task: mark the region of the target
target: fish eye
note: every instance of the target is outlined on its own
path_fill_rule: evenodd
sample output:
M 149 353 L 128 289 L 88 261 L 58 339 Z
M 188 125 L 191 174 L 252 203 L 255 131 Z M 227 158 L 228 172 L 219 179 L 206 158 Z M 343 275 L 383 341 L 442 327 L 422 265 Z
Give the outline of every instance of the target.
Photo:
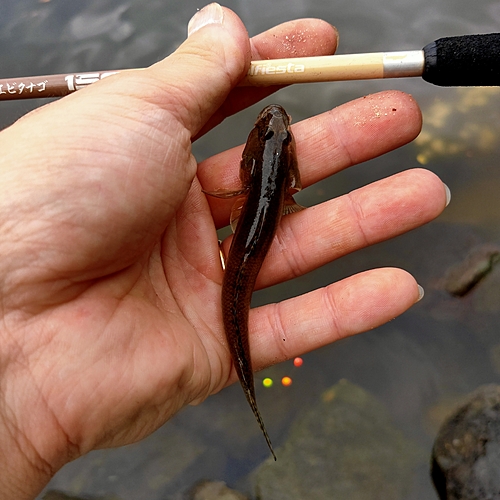
M 290 132 L 288 130 L 286 133 L 286 138 L 285 136 L 284 142 L 285 144 L 289 144 L 291 142 L 292 138 L 292 136 Z
M 273 130 L 269 128 L 266 132 L 265 137 L 264 135 L 265 140 L 268 140 L 272 138 L 274 134 L 274 132 Z

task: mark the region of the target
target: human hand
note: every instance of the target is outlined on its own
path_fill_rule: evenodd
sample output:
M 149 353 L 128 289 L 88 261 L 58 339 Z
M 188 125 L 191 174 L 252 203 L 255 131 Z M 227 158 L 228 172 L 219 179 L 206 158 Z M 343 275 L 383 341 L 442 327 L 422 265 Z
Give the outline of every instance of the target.
M 191 153 L 191 141 L 233 113 L 263 98 L 271 89 L 233 88 L 246 72 L 250 59 L 327 54 L 336 50 L 336 30 L 319 20 L 304 20 L 284 24 L 249 40 L 241 21 L 230 11 L 213 5 L 195 18 L 199 21 L 209 12 L 219 18 L 193 33 L 174 54 L 149 69 L 119 74 L 33 112 L 0 134 L 0 220 L 1 374 L 0 437 L 0 498 L 31 499 L 63 464 L 93 449 L 127 444 L 150 434 L 184 405 L 197 403 L 236 380 L 225 341 L 220 310 L 221 267 L 215 229 L 228 223 L 229 207 L 225 201 L 206 198 L 200 189 L 235 188 L 237 181 L 241 146 L 197 164 Z M 440 180 L 428 171 L 413 169 L 283 219 L 256 286 L 264 287 L 304 273 L 344 254 L 412 229 L 436 217 L 445 206 L 445 191 Z M 250 324 L 253 365 L 258 369 L 347 336 L 372 328 L 400 314 L 419 298 L 415 279 L 400 269 L 381 269 L 363 273 L 298 298 L 251 311 Z M 395 92 L 386 92 L 347 104 L 294 126 L 303 187 L 351 165 L 383 153 L 414 139 L 420 128 L 420 112 L 411 97 Z

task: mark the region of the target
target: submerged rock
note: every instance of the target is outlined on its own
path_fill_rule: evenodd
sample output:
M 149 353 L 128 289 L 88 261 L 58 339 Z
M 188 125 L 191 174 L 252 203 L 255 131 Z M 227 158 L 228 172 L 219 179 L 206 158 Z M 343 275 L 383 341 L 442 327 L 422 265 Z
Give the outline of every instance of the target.
M 489 385 L 480 388 L 472 393 L 468 401 L 459 408 L 442 426 L 434 444 L 432 458 L 432 478 L 441 500 L 495 500 L 500 498 L 500 386 L 494 385 Z
M 64 493 L 60 491 L 52 490 L 46 492 L 43 497 L 43 500 L 85 500 L 80 497 L 71 496 Z
M 493 270 L 494 265 L 500 261 L 500 247 L 489 244 L 485 244 L 472 249 L 464 260 L 449 270 L 445 283 L 445 287 L 448 292 L 455 296 L 462 297 L 468 293 L 483 279 Z
M 119 498 L 115 496 L 97 497 L 87 497 L 89 496 L 84 497 L 67 495 L 67 494 L 61 491 L 55 490 L 51 490 L 46 492 L 42 498 L 42 500 L 119 500 Z
M 417 463 L 424 458 L 422 451 L 394 427 L 383 404 L 361 388 L 347 381 L 341 381 L 322 394 L 321 401 L 292 426 L 289 438 L 283 447 L 277 450 L 278 462 L 268 459 L 257 471 L 255 477 L 256 496 L 261 500 L 313 500 L 317 499 L 344 500 L 401 500 L 411 484 L 413 471 Z
M 249 498 L 237 491 L 230 489 L 223 481 L 210 481 L 202 481 L 193 487 L 188 496 L 188 500 L 247 500 Z

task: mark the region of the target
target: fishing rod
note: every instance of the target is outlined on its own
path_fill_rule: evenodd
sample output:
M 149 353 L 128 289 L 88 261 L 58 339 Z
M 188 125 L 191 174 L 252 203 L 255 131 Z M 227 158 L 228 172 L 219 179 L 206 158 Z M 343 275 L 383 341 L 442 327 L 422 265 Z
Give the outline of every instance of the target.
M 265 86 L 336 81 L 410 77 L 420 77 L 432 84 L 442 86 L 500 86 L 500 33 L 487 34 L 469 35 L 441 38 L 430 43 L 421 50 L 294 58 L 252 61 L 246 77 L 240 82 L 240 86 Z M 114 70 L 110 71 L 73 73 L 53 75 L 0 79 L 0 101 L 35 98 L 61 97 L 72 93 L 111 75 L 129 70 Z

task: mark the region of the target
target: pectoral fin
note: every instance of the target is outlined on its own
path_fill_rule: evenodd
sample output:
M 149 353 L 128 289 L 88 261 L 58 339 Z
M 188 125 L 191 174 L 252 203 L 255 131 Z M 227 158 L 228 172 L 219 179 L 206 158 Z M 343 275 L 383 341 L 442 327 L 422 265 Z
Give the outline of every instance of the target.
M 242 208 L 245 202 L 246 198 L 247 188 L 243 188 L 238 190 L 233 190 L 221 189 L 213 191 L 208 191 L 202 190 L 203 193 L 210 196 L 222 199 L 229 199 L 234 197 L 238 197 L 233 206 L 231 211 L 230 218 L 230 223 L 233 233 L 235 232 Z
M 210 196 L 222 199 L 229 199 L 234 197 L 238 197 L 235 202 L 232 208 L 230 216 L 230 223 L 233 233 L 235 232 L 242 208 L 246 200 L 246 195 L 249 188 L 242 188 L 238 190 L 221 189 L 213 191 L 208 191 L 202 190 L 203 193 Z
M 246 196 L 241 195 L 235 202 L 232 208 L 230 218 L 230 223 L 233 233 L 235 232 L 243 206 L 246 200 Z
M 289 214 L 298 212 L 305 209 L 307 207 L 302 206 L 296 202 L 291 194 L 287 193 L 285 197 L 283 208 L 283 215 L 287 215 Z
M 210 191 L 202 190 L 203 193 L 210 196 L 222 199 L 227 199 L 238 196 L 243 194 L 248 190 L 244 188 L 241 189 L 237 190 L 220 189 L 214 191 Z
M 296 193 L 300 191 L 302 187 L 299 169 L 298 167 L 297 158 L 295 150 L 295 140 L 290 145 L 290 154 L 289 156 L 290 160 L 289 173 L 288 171 L 289 179 L 289 188 L 292 193 Z

